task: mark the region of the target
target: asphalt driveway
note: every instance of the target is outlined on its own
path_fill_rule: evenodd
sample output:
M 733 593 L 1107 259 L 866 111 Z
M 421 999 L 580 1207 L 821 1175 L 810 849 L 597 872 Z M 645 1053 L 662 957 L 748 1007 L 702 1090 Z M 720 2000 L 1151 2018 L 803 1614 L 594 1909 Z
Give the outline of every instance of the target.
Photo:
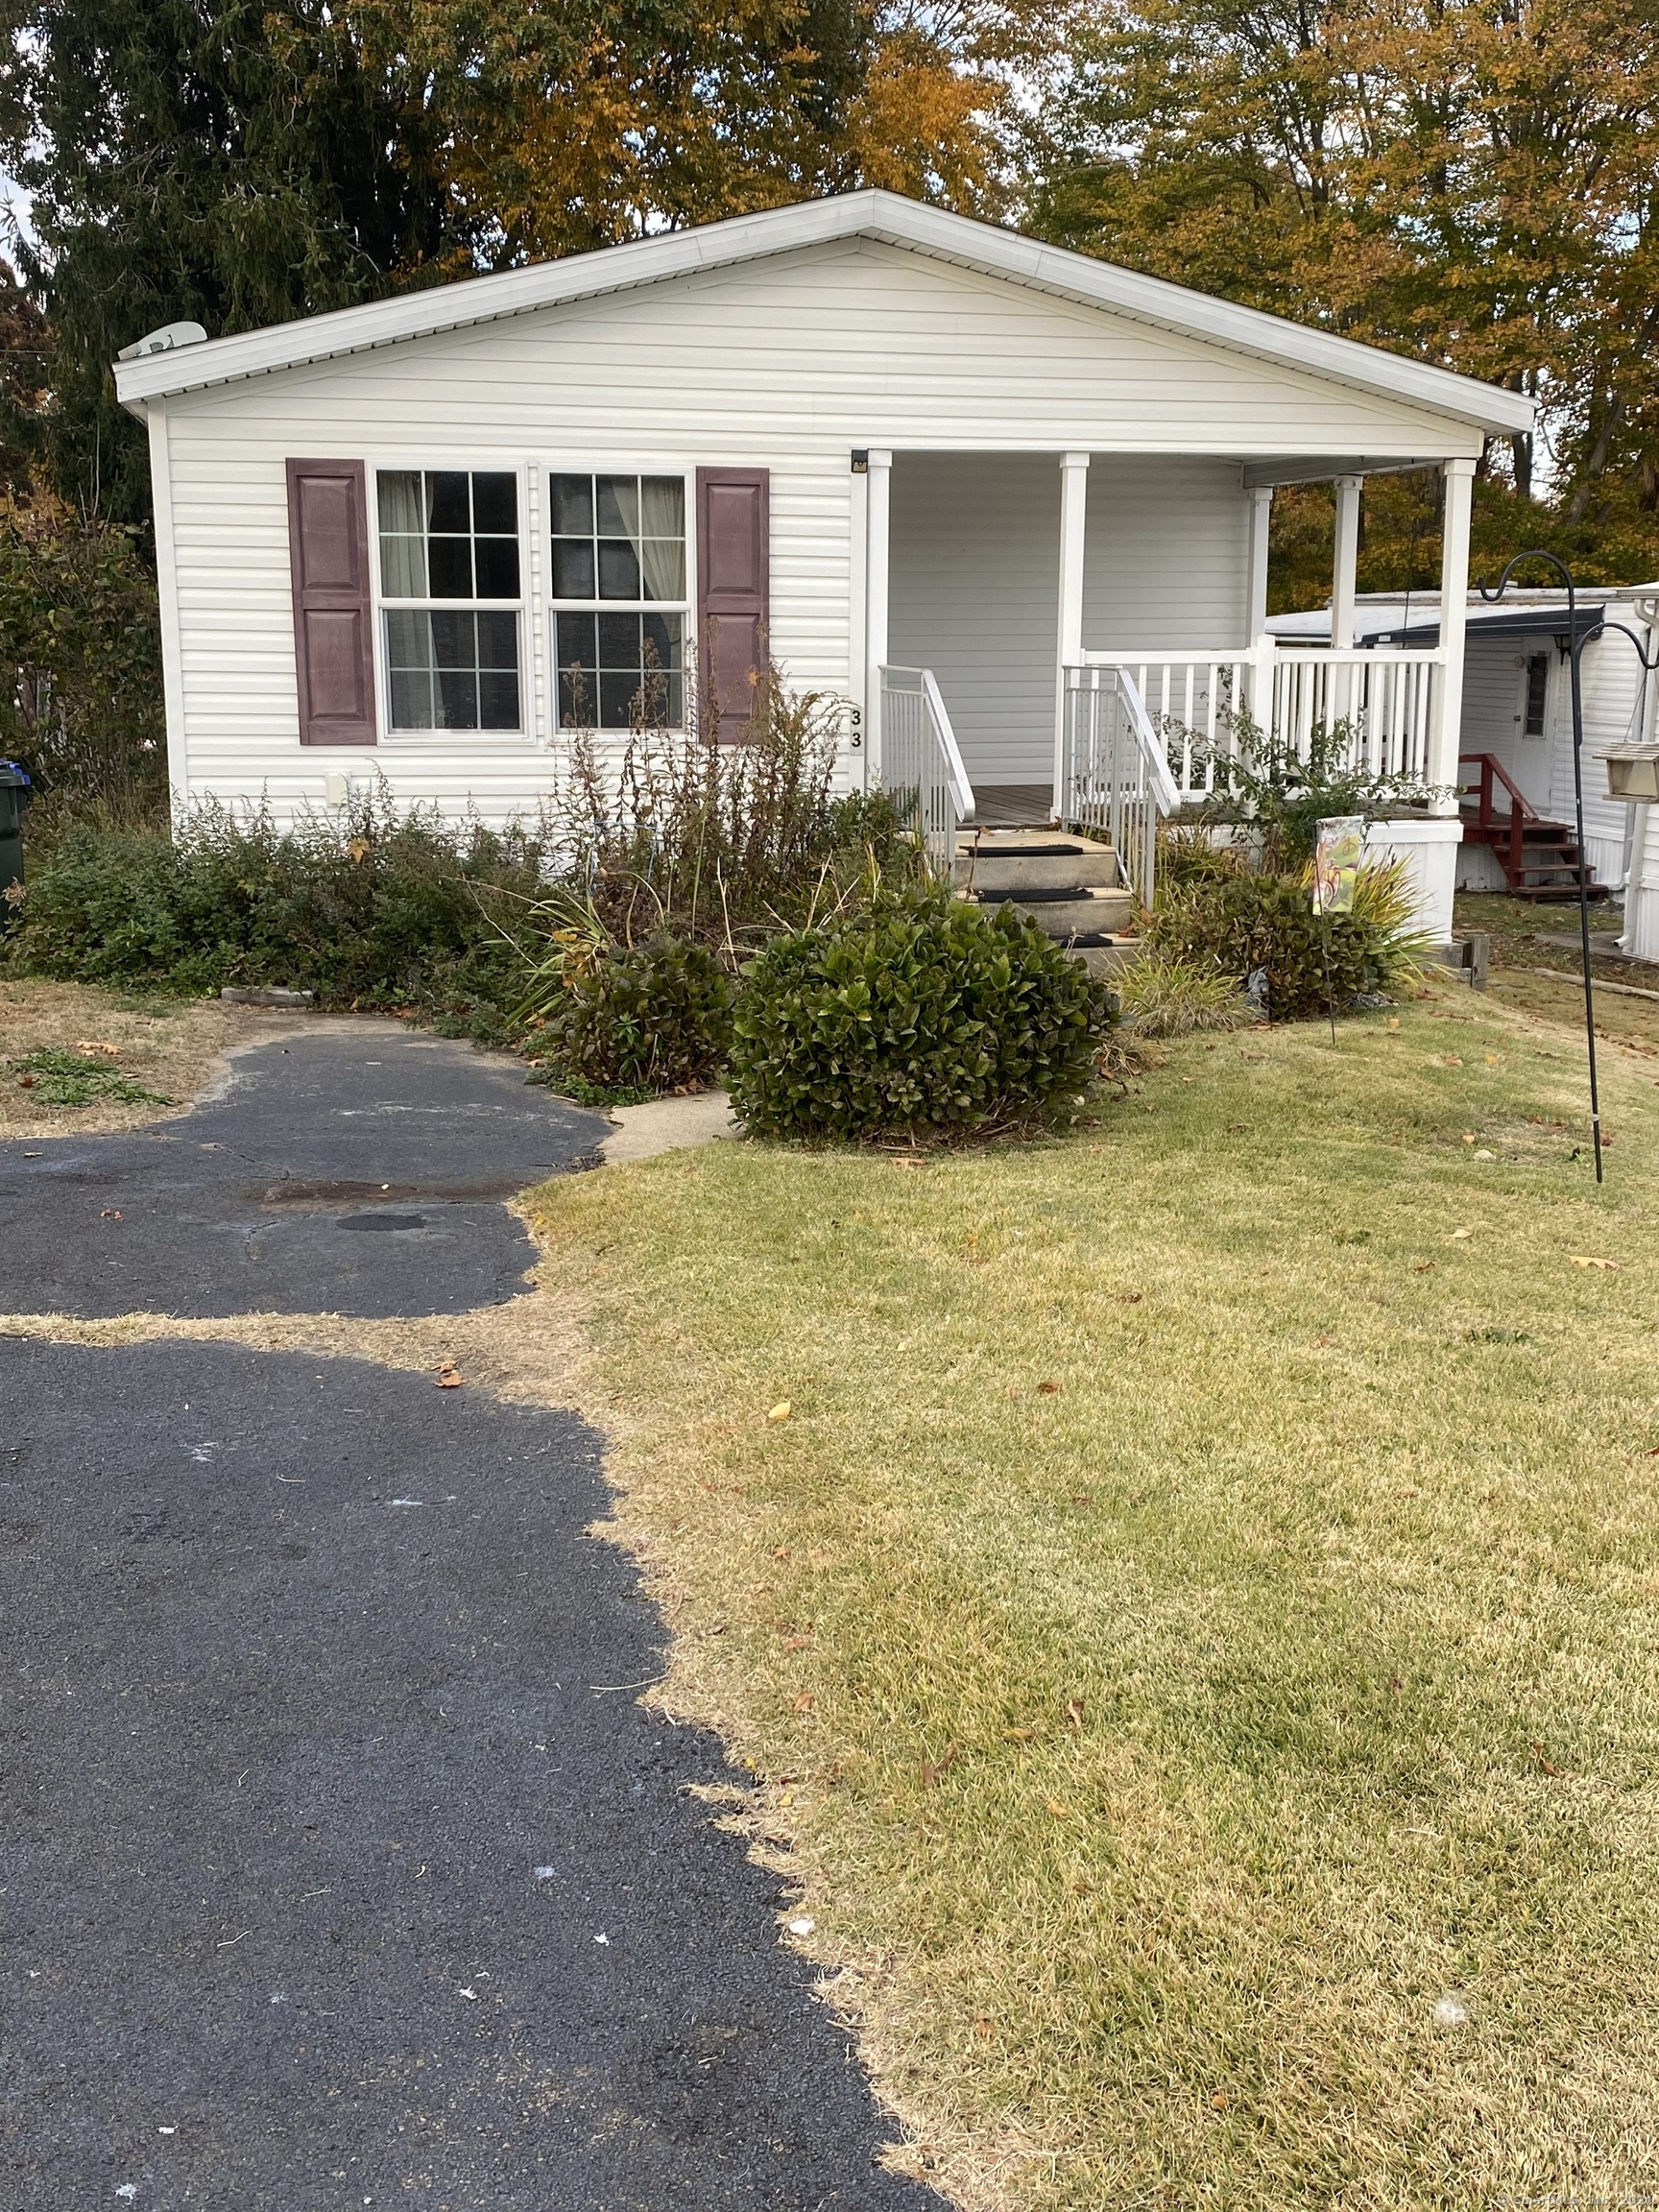
M 635 1702 L 663 1665 L 664 1634 L 627 1560 L 585 1530 L 606 1508 L 599 1438 L 573 1415 L 518 1407 L 369 1362 L 174 1341 L 103 1350 L 15 1336 L 0 1340 L 0 2204 L 8 2212 L 65 2212 L 97 2205 L 285 2212 L 371 2204 L 445 2212 L 626 2212 L 633 2207 L 936 2209 L 939 2200 L 874 2162 L 889 2133 L 844 2036 L 808 1991 L 809 1969 L 777 1939 L 784 1897 L 690 1788 L 735 1783 L 716 1742 Z M 370 1104 L 502 1103 L 445 1143 L 443 1117 L 382 1112 L 342 1134 L 329 1118 L 350 1091 L 338 1036 L 251 1058 L 226 1099 L 168 1129 L 175 1220 L 139 1271 L 152 1302 L 227 1300 L 258 1268 L 217 1233 L 263 1177 L 450 1190 L 459 1151 L 474 1178 L 544 1173 L 591 1148 L 592 1127 L 457 1046 L 409 1056 Z M 397 1247 L 403 1231 L 315 1231 L 303 1250 L 304 1310 L 454 1310 L 446 1256 L 493 1253 L 496 1294 L 521 1288 L 491 1200 L 419 1196 L 387 1209 L 469 1216 L 399 1275 L 349 1255 Z M 115 1291 L 85 1257 L 87 1188 L 128 1212 L 140 1139 L 74 1142 L 75 1168 L 25 1182 L 42 1257 L 60 1207 L 56 1285 L 85 1285 L 84 1311 L 110 1311 Z M 205 1125 L 240 1163 L 224 1184 L 176 1169 Z M 0 1286 L 11 1310 L 39 1310 L 6 1240 Z M 301 1202 L 293 1218 L 337 1224 L 343 1216 Z

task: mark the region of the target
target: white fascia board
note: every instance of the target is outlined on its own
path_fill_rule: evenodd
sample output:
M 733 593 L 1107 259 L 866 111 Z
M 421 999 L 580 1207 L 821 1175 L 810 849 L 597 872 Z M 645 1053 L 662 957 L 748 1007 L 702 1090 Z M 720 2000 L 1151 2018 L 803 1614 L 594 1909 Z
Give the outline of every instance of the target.
M 1448 416 L 1492 434 L 1524 433 L 1534 422 L 1534 400 L 1446 370 L 1392 354 L 885 192 L 866 191 L 788 206 L 419 292 L 115 365 L 117 395 L 126 405 L 541 309 L 569 301 L 859 236 L 931 255 L 1183 335 Z

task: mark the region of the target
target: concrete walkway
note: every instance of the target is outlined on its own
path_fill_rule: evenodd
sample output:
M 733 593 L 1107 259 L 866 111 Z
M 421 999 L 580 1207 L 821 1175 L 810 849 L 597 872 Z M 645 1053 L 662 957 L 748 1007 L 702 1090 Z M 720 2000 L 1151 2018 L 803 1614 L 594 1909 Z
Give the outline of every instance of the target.
M 664 1632 L 625 1558 L 585 1531 L 606 1510 L 599 1438 L 579 1420 L 359 1360 L 180 1341 L 108 1348 L 0 1337 L 0 1886 L 5 2212 L 126 2205 L 175 2212 L 317 2212 L 373 2204 L 432 2212 L 940 2211 L 938 2199 L 876 2163 L 889 2131 L 804 1961 L 778 1941 L 787 1900 L 689 1790 L 737 1782 L 715 1742 L 636 1702 L 664 1665 Z M 250 1053 L 218 1101 L 144 1136 L 7 1148 L 0 1310 L 80 1311 L 447 1311 L 519 1289 L 517 1227 L 481 1190 L 573 1166 L 604 1132 L 457 1045 L 389 1055 L 395 1038 L 356 1024 Z M 374 1187 L 373 1198 L 268 1196 L 281 1182 Z M 424 1226 L 352 1230 L 354 1211 L 421 1214 Z

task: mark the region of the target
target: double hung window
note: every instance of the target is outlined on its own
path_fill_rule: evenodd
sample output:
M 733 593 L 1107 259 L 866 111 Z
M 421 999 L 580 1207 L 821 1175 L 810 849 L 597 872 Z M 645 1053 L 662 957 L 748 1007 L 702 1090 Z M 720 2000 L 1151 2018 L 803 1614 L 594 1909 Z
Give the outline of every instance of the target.
M 381 588 L 390 726 L 394 731 L 448 730 L 518 731 L 523 727 L 520 692 L 519 612 L 521 597 L 517 476 L 508 471 L 387 470 L 377 478 Z
M 635 474 L 560 473 L 550 479 L 551 579 L 559 726 L 614 730 L 649 726 L 679 727 L 684 720 L 685 637 L 686 614 L 685 501 L 684 478 Z

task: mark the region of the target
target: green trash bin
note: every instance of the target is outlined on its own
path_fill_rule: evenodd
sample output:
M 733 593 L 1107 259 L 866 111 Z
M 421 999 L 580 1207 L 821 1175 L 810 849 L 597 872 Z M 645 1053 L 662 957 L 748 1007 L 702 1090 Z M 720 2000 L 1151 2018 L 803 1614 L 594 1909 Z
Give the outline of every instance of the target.
M 17 763 L 0 757 L 0 901 L 11 886 L 23 882 L 23 862 L 21 830 L 23 811 L 31 791 L 31 778 Z M 0 922 L 4 921 L 7 909 L 0 907 Z

